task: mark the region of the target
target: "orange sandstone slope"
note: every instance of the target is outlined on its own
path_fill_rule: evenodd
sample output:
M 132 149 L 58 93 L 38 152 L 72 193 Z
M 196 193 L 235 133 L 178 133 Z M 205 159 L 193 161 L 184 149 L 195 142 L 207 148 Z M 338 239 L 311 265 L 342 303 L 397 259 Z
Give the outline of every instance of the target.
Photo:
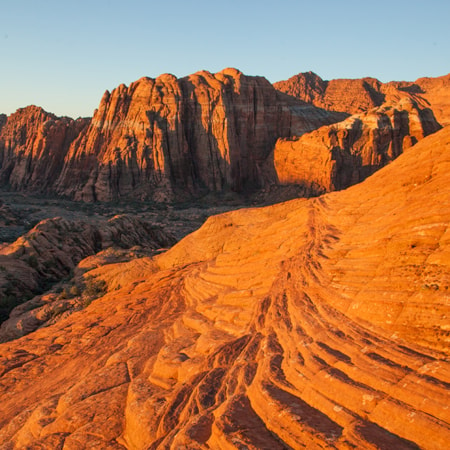
M 444 128 L 406 151 L 398 159 L 357 186 L 310 200 L 301 199 L 261 209 L 235 211 L 208 219 L 204 226 L 162 255 L 97 268 L 93 273 L 107 281 L 110 291 L 85 309 L 20 339 L 0 345 L 0 447 L 10 449 L 37 448 L 83 449 L 230 448 L 276 449 L 281 448 L 447 449 L 450 442 L 449 388 L 450 384 L 449 342 L 450 230 L 450 128 Z

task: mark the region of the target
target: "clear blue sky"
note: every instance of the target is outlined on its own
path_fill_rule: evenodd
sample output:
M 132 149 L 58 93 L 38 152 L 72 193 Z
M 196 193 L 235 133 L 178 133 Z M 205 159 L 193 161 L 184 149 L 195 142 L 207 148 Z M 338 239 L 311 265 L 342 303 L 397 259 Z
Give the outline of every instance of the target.
M 35 104 L 58 115 L 91 116 L 106 89 L 112 90 L 121 83 L 127 84 L 143 76 L 155 77 L 162 73 L 172 73 L 179 78 L 203 69 L 216 72 L 226 67 L 236 67 L 246 74 L 264 76 L 272 82 L 286 79 L 300 72 L 313 71 L 325 79 L 371 76 L 383 81 L 398 80 L 414 80 L 422 76 L 441 76 L 450 72 L 450 0 L 381 0 L 375 1 L 353 0 L 249 0 L 208 0 L 147 0 L 0 0 L 0 112 L 10 114 L 20 107 Z

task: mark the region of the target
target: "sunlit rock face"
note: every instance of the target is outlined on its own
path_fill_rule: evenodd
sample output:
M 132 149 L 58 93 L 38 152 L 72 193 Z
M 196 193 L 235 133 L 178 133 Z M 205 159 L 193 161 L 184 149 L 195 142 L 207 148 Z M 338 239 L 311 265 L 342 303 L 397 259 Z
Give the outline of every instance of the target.
M 365 113 L 354 114 L 344 121 L 318 129 L 294 139 L 281 139 L 277 141 L 273 153 L 273 182 L 277 184 L 303 184 L 312 195 L 345 188 L 360 182 L 396 158 L 406 150 L 428 135 L 437 131 L 440 127 L 430 109 L 422 106 L 412 98 L 405 97 L 391 103 L 386 103 Z
M 261 209 L 235 211 L 208 219 L 204 226 L 159 256 L 99 267 L 91 273 L 105 281 L 109 291 L 84 309 L 17 340 L 0 345 L 0 445 L 4 448 L 108 448 L 117 449 L 290 448 L 445 449 L 450 441 L 450 413 L 448 403 L 450 376 L 449 349 L 450 225 L 450 129 L 446 128 L 423 140 L 359 185 L 310 200 L 301 199 Z
M 104 95 L 92 119 L 59 118 L 35 106 L 24 108 L 8 117 L 0 114 L 0 186 L 15 191 L 58 195 L 84 201 L 153 200 L 161 202 L 190 200 L 210 194 L 263 192 L 269 186 L 293 183 L 303 185 L 305 195 L 315 195 L 326 190 L 345 187 L 361 180 L 400 153 L 405 145 L 409 146 L 438 128 L 430 110 L 435 110 L 438 122 L 445 125 L 450 117 L 449 76 L 419 79 L 415 82 L 382 83 L 372 78 L 324 81 L 312 72 L 298 75 L 273 86 L 263 77 L 246 76 L 235 69 L 226 69 L 215 74 L 204 71 L 179 79 L 167 73 L 155 79 L 143 78 L 127 86 L 123 85 Z M 336 124 L 351 115 L 353 119 L 327 131 L 302 137 L 325 125 Z M 279 138 L 294 139 L 292 144 L 278 144 L 274 153 L 274 146 Z M 328 151 L 317 153 L 319 146 L 333 151 L 331 157 Z M 386 117 L 371 120 L 375 113 Z M 403 112 L 397 114 L 387 108 Z M 313 164 L 317 157 L 320 164 Z
M 413 82 L 406 81 L 383 83 L 373 78 L 324 80 L 312 72 L 298 74 L 286 80 L 274 83 L 274 87 L 280 91 L 309 103 L 328 110 L 346 112 L 350 114 L 355 114 L 366 112 L 387 102 L 391 102 L 403 97 L 410 97 L 421 103 L 422 107 L 428 107 L 432 109 L 440 125 L 448 125 L 450 121 L 450 74 L 441 77 L 431 78 L 420 78 Z
M 265 78 L 245 76 L 235 69 L 226 69 L 216 74 L 204 71 L 179 79 L 167 73 L 155 79 L 143 78 L 128 86 L 122 85 L 110 93 L 105 94 L 88 130 L 72 145 L 57 185 L 57 192 L 82 200 L 111 200 L 123 197 L 148 198 L 160 200 L 185 197 L 207 192 L 238 191 L 258 188 L 262 181 L 261 169 L 277 138 L 298 135 L 344 118 L 340 115 L 325 111 L 279 93 Z
M 60 118 L 46 112 L 41 108 L 34 106 L 30 106 L 19 110 L 8 117 L 0 115 L 0 185 L 9 187 L 15 190 L 38 192 L 45 192 L 52 188 L 64 165 L 64 159 L 72 142 L 87 126 L 90 120 L 86 119 L 73 120 L 65 117 Z

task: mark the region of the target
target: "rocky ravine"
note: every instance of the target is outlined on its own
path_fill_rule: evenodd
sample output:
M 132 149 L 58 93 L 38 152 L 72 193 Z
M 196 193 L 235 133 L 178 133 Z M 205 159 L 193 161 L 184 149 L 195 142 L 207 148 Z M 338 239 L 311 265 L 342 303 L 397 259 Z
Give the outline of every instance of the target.
M 7 449 L 40 448 L 109 448 L 113 449 L 184 448 L 229 448 L 270 449 L 285 448 L 446 449 L 450 440 L 450 412 L 448 402 L 450 382 L 449 342 L 450 236 L 450 190 L 448 181 L 450 162 L 450 128 L 444 129 L 418 143 L 392 163 L 357 186 L 310 200 L 303 199 L 260 209 L 235 211 L 208 219 L 204 226 L 161 255 L 97 268 L 92 272 L 107 283 L 109 292 L 86 308 L 22 338 L 0 346 L 0 445 Z

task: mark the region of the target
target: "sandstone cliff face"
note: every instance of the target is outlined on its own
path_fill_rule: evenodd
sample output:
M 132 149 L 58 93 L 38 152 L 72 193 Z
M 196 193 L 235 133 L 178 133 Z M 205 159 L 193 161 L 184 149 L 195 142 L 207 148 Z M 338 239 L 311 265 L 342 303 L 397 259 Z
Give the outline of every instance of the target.
M 63 171 L 57 183 L 57 192 L 82 200 L 109 200 L 126 197 L 165 199 L 173 194 L 182 195 L 229 189 L 240 191 L 248 187 L 255 188 L 261 183 L 261 166 L 269 154 L 277 137 L 299 135 L 328 123 L 336 122 L 341 117 L 282 95 L 272 87 L 268 81 L 260 77 L 248 77 L 234 69 L 227 69 L 214 75 L 207 72 L 200 72 L 180 80 L 171 75 L 163 75 L 155 79 L 143 78 L 127 87 L 123 85 L 113 91 L 105 94 L 88 130 L 75 141 L 66 158 Z
M 357 186 L 310 200 L 301 199 L 266 208 L 236 211 L 209 219 L 202 228 L 154 259 L 147 258 L 96 268 L 93 274 L 107 282 L 108 292 L 85 309 L 21 339 L 0 345 L 0 446 L 13 449 L 34 448 L 109 448 L 114 449 L 183 448 L 280 449 L 284 448 L 445 449 L 450 441 L 450 414 L 447 401 L 450 378 L 449 348 L 450 222 L 448 168 L 450 163 L 450 128 L 424 139 L 397 160 Z M 113 285 L 119 275 L 121 287 Z
M 297 74 L 287 80 L 274 83 L 274 87 L 280 91 L 322 108 L 332 111 L 339 111 L 354 114 L 369 110 L 382 104 L 385 100 L 385 96 L 381 91 L 381 83 L 377 80 L 373 78 L 353 79 L 338 79 L 329 81 L 325 81 L 312 72 Z
M 402 88 L 408 92 L 412 92 L 416 93 L 428 101 L 438 121 L 443 125 L 450 125 L 450 74 L 444 76 L 435 78 L 421 78 L 412 83 L 403 83 Z
M 450 74 L 441 77 L 431 78 L 421 78 L 413 82 L 395 82 L 383 83 L 373 78 L 351 79 L 340 79 L 325 81 L 312 72 L 297 74 L 287 80 L 275 83 L 274 87 L 280 91 L 322 108 L 333 111 L 340 111 L 354 114 L 367 111 L 375 107 L 381 106 L 385 102 L 392 103 L 406 97 L 420 104 L 422 108 L 428 107 L 432 109 L 438 121 L 442 125 L 450 124 Z
M 365 112 L 381 105 L 410 101 L 423 111 L 430 106 L 438 110 L 439 118 L 444 124 L 450 115 L 447 98 L 450 84 L 448 76 L 437 79 L 422 79 L 414 83 L 382 83 L 374 79 L 324 81 L 314 73 L 300 74 L 287 81 L 275 84 L 277 90 L 263 77 L 247 77 L 235 69 L 227 69 L 216 74 L 203 71 L 181 79 L 166 74 L 155 79 L 143 78 L 127 87 L 123 85 L 105 94 L 92 120 L 58 118 L 36 107 L 25 108 L 7 118 L 0 116 L 0 185 L 16 190 L 53 193 L 84 201 L 107 201 L 125 198 L 150 199 L 161 201 L 186 199 L 212 192 L 255 190 L 263 186 L 267 179 L 275 180 L 266 170 L 268 166 L 273 171 L 272 151 L 277 139 L 299 136 L 325 125 L 343 120 L 350 114 Z M 343 156 L 342 165 L 349 164 L 347 179 L 361 179 L 350 174 L 358 162 Z M 379 138 L 369 136 L 364 153 L 380 154 L 380 148 L 369 150 L 368 146 Z M 404 130 L 397 133 L 419 139 L 419 132 Z M 379 121 L 380 131 L 372 133 L 381 135 L 387 131 L 383 121 Z M 349 181 L 336 181 L 336 186 L 347 186 Z M 381 167 L 376 156 L 372 168 Z M 389 159 L 399 153 L 397 149 L 392 151 Z M 423 135 L 429 134 L 425 126 Z M 309 184 L 317 183 L 314 177 Z
M 53 187 L 54 182 L 62 169 L 65 156 L 71 143 L 86 127 L 89 121 L 85 119 L 74 120 L 67 118 L 59 118 L 46 112 L 41 108 L 30 106 L 19 110 L 4 120 L 3 127 L 0 119 L 0 185 L 7 186 L 15 190 L 31 190 L 35 192 L 47 191 Z
M 274 148 L 273 157 L 268 160 L 273 161 L 274 171 L 273 175 L 275 184 L 297 184 L 305 186 L 311 194 L 316 195 L 328 191 L 339 190 L 360 182 L 396 158 L 404 151 L 428 135 L 437 131 L 440 127 L 429 108 L 423 109 L 414 101 L 407 97 L 394 104 L 385 104 L 366 113 L 354 115 L 342 122 L 321 128 L 296 139 L 279 139 Z

